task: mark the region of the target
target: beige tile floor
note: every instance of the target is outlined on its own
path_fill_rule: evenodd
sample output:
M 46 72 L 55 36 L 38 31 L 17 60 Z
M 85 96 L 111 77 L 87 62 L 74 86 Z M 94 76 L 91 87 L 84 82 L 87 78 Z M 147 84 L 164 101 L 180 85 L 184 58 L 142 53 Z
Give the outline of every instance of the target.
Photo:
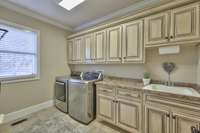
M 126 133 L 126 132 L 107 123 L 95 120 L 88 125 L 84 125 L 72 119 L 72 118 L 65 114 L 59 111 L 54 107 L 52 107 L 47 109 L 46 109 L 33 114 L 29 116 L 28 115 L 28 120 L 24 122 L 14 126 L 11 126 L 12 122 L 7 124 L 1 125 L 0 128 L 0 133 Z

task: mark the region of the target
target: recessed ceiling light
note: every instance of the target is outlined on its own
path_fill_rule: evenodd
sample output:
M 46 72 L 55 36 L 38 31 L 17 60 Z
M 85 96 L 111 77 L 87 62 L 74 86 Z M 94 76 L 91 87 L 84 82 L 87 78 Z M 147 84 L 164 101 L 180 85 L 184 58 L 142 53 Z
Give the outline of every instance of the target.
M 70 10 L 77 6 L 86 0 L 62 0 L 59 4 L 60 6 L 68 10 Z

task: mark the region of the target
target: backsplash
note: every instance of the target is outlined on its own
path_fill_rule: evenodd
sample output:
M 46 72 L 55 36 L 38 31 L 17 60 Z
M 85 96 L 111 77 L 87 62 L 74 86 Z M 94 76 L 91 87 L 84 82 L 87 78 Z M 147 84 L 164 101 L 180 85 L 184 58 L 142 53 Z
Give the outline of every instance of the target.
M 74 71 L 87 71 L 100 70 L 104 70 L 105 75 L 115 76 L 129 78 L 137 79 L 143 77 L 143 73 L 147 71 L 151 73 L 151 75 L 152 79 L 157 80 L 167 80 L 167 73 L 163 70 L 162 65 L 163 62 L 172 62 L 176 63 L 176 67 L 175 71 L 171 74 L 171 77 L 172 81 L 178 82 L 195 83 L 197 82 L 197 74 L 198 54 L 198 50 L 196 46 L 191 46 L 193 47 L 181 47 L 180 53 L 179 54 L 169 55 L 159 55 L 158 50 L 158 48 L 154 48 L 148 49 L 146 51 L 146 63 L 144 64 L 132 64 L 112 65 L 72 65 L 70 66 L 73 72 Z

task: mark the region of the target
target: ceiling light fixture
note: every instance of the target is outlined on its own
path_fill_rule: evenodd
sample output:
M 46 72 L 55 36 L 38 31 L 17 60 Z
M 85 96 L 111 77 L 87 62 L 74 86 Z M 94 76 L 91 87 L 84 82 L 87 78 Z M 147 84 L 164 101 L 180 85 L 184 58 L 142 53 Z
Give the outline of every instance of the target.
M 86 0 L 62 0 L 59 4 L 60 6 L 68 10 L 70 10 L 77 6 Z

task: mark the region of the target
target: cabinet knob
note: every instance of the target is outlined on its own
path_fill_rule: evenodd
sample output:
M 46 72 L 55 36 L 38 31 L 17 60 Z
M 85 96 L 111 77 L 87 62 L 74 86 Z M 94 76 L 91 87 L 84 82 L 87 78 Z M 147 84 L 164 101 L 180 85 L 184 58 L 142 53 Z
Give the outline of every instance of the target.
M 172 118 L 175 119 L 176 119 L 176 115 L 173 115 Z
M 170 36 L 170 39 L 173 39 L 173 36 Z
M 165 37 L 165 39 L 169 39 L 169 37 Z
M 166 114 L 166 118 L 167 116 L 169 119 L 170 115 L 171 114 Z

